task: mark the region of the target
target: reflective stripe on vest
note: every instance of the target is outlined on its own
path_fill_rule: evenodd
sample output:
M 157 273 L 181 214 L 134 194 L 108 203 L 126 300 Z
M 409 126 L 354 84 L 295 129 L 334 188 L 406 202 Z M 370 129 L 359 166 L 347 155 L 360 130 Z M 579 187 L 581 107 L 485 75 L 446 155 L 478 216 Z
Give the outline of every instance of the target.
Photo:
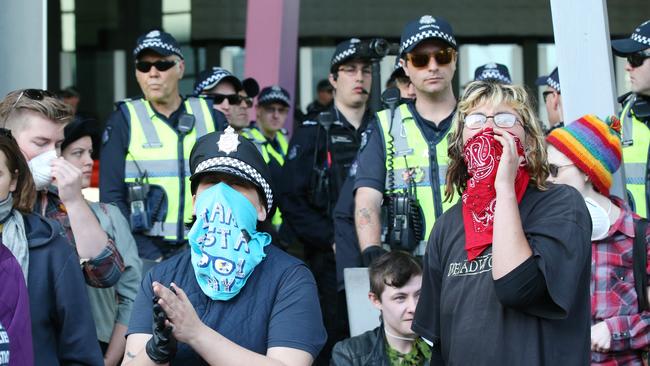
M 634 98 L 630 98 L 624 107 L 620 115 L 620 119 L 622 124 L 632 123 L 632 138 L 633 144 L 629 146 L 623 147 L 623 158 L 626 180 L 626 188 L 631 194 L 634 201 L 635 212 L 642 217 L 647 217 L 647 210 L 650 199 L 648 192 L 648 178 L 649 173 L 647 168 L 650 151 L 650 131 L 647 126 L 636 118 L 630 111 L 631 105 Z
M 167 213 L 164 222 L 154 224 L 152 229 L 144 234 L 151 236 L 163 236 L 166 240 L 179 241 L 183 239 L 178 237 L 180 232 L 187 234 L 183 222 L 179 222 L 179 213 L 182 213 L 183 220 L 190 220 L 192 211 L 190 185 L 189 156 L 196 139 L 203 135 L 198 132 L 208 133 L 214 131 L 214 122 L 208 105 L 202 98 L 188 98 L 184 103 L 186 113 L 194 115 L 195 119 L 194 127 L 183 139 L 183 156 L 179 156 L 178 147 L 179 137 L 178 132 L 157 116 L 148 101 L 141 99 L 123 102 L 128 111 L 130 131 L 130 139 L 129 148 L 125 163 L 125 182 L 132 182 L 146 172 L 149 184 L 157 185 L 163 188 L 167 196 Z M 180 177 L 184 177 L 184 194 L 181 198 Z M 183 163 L 183 172 L 179 168 L 179 160 Z M 179 207 L 182 201 L 185 207 Z
M 408 180 L 410 175 L 415 175 L 416 191 L 417 198 L 425 217 L 425 230 L 424 241 L 427 241 L 436 217 L 435 205 L 439 205 L 445 211 L 456 203 L 456 196 L 449 202 L 442 202 L 445 186 L 445 179 L 447 168 L 447 132 L 437 145 L 431 146 L 436 154 L 430 158 L 430 146 L 417 124 L 406 104 L 402 104 L 395 111 L 394 121 L 390 135 L 390 109 L 378 113 L 379 120 L 385 144 L 387 157 L 386 162 L 386 190 L 389 190 L 389 166 L 388 155 L 391 151 L 389 143 L 392 134 L 394 151 L 393 163 L 394 191 L 401 191 L 408 188 Z M 438 166 L 438 172 L 437 177 L 432 177 L 431 159 L 436 161 Z M 431 182 L 438 185 L 440 194 L 439 198 L 435 199 Z
M 243 136 L 255 143 L 259 151 L 262 155 L 267 165 L 268 165 L 272 156 L 277 161 L 280 166 L 284 166 L 284 158 L 288 150 L 288 143 L 284 134 L 278 132 L 276 136 L 282 152 L 281 154 L 277 152 L 262 133 L 256 128 L 247 128 L 242 131 L 242 136 Z M 282 215 L 279 208 L 276 208 L 275 214 L 272 218 L 271 223 L 278 228 L 283 223 Z
M 242 135 L 256 144 L 266 163 L 268 164 L 272 156 L 277 161 L 280 166 L 284 166 L 284 157 L 286 156 L 288 149 L 288 142 L 285 136 L 280 131 L 275 135 L 281 150 L 279 153 L 263 134 L 256 128 L 248 128 L 243 130 Z

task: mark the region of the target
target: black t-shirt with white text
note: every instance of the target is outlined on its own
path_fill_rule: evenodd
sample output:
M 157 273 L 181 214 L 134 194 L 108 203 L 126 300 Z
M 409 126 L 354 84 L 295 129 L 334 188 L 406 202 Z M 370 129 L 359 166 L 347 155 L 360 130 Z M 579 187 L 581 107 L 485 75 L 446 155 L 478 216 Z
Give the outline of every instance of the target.
M 456 204 L 437 220 L 431 234 L 424 260 L 424 270 L 421 294 L 413 323 L 413 331 L 434 343 L 434 359 L 442 357 L 445 365 L 471 365 L 475 366 L 518 365 L 588 365 L 590 361 L 590 296 L 589 292 L 591 249 L 590 245 L 591 221 L 582 196 L 573 188 L 562 185 L 550 185 L 545 192 L 529 186 L 518 207 L 524 232 L 533 252 L 532 258 L 520 265 L 535 263 L 541 276 L 544 281 L 546 298 L 532 300 L 524 295 L 513 303 L 503 304 L 503 298 L 495 288 L 504 288 L 516 282 L 523 283 L 517 268 L 498 280 L 492 279 L 492 247 L 487 249 L 472 261 L 467 261 L 467 253 L 464 247 L 465 237 L 461 203 Z

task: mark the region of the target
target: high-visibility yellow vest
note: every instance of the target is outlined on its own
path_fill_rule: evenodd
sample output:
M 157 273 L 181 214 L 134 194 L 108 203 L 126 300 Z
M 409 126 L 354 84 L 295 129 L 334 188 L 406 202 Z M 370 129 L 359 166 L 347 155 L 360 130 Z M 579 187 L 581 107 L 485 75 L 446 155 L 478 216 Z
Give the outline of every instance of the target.
M 149 185 L 157 185 L 163 188 L 167 196 L 167 212 L 164 222 L 158 222 L 144 235 L 153 236 L 161 236 L 168 240 L 179 242 L 185 239 L 187 233 L 183 223 L 191 218 L 192 210 L 192 202 L 189 179 L 190 175 L 189 164 L 189 158 L 191 150 L 198 138 L 215 130 L 214 123 L 210 109 L 206 101 L 201 98 L 188 98 L 184 103 L 186 113 L 194 116 L 195 120 L 192 130 L 182 138 L 182 147 L 179 133 L 173 128 L 158 117 L 148 101 L 142 99 L 125 101 L 121 107 L 127 109 L 130 129 L 130 142 L 125 164 L 125 182 L 133 182 L 146 171 Z
M 393 150 L 392 166 L 394 181 L 393 192 L 400 192 L 408 188 L 409 177 L 413 175 L 417 198 L 425 217 L 425 224 L 424 243 L 428 240 L 431 230 L 436 219 L 445 211 L 456 203 L 457 196 L 449 202 L 443 202 L 448 159 L 447 150 L 447 142 L 448 130 L 437 144 L 427 141 L 425 136 L 420 129 L 406 104 L 402 104 L 395 111 L 394 121 L 391 127 L 390 110 L 385 110 L 378 113 L 379 120 L 386 148 L 386 189 L 388 193 L 390 182 L 390 155 Z M 390 142 L 392 137 L 392 149 Z
M 280 151 L 277 151 L 264 135 L 256 128 L 245 128 L 242 132 L 242 136 L 254 142 L 268 166 L 272 158 L 281 166 L 283 166 L 285 161 L 284 159 L 288 150 L 288 142 L 285 135 L 279 131 L 276 135 L 276 138 L 280 147 Z M 282 223 L 282 215 L 279 209 L 276 209 L 275 213 L 271 221 L 274 226 L 279 227 Z
M 635 117 L 631 110 L 631 106 L 635 98 L 630 98 L 621 112 L 620 116 L 621 124 L 632 123 L 632 133 L 631 140 L 634 141 L 632 145 L 623 147 L 623 158 L 626 182 L 626 188 L 632 196 L 634 209 L 637 214 L 643 217 L 647 217 L 647 211 L 650 199 L 648 192 L 648 183 L 649 173 L 647 168 L 650 151 L 650 131 L 646 125 Z

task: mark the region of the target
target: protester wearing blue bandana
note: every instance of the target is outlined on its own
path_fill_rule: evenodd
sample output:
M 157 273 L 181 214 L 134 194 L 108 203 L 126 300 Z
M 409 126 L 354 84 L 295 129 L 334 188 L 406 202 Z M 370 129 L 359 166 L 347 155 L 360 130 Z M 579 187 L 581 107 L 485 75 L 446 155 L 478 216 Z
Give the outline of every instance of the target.
M 223 133 L 210 133 L 198 139 L 190 155 L 191 189 L 194 199 L 194 218 L 189 235 L 190 249 L 159 264 L 145 275 L 141 289 L 135 301 L 129 326 L 124 360 L 126 365 L 155 365 L 160 364 L 183 365 L 277 365 L 278 361 L 286 365 L 306 366 L 311 364 L 325 343 L 326 335 L 319 306 L 315 280 L 304 264 L 271 244 L 271 235 L 257 230 L 258 224 L 274 211 L 274 196 L 268 167 L 254 144 L 235 133 L 231 126 Z
M 191 247 L 192 263 L 196 279 L 204 293 L 213 300 L 228 300 L 239 293 L 254 269 L 266 257 L 263 248 L 272 242 L 269 234 L 255 231 L 257 218 L 255 208 L 246 197 L 225 183 L 221 182 L 202 192 L 196 199 L 195 208 L 197 219 L 189 233 L 188 239 Z

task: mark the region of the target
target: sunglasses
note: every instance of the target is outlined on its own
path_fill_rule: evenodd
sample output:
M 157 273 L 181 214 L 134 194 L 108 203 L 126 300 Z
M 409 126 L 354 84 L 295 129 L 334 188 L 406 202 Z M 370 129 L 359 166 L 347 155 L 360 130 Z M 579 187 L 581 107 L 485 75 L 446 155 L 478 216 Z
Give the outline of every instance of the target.
M 634 68 L 640 67 L 644 62 L 646 59 L 650 58 L 650 50 L 647 50 L 639 52 L 633 54 L 627 55 L 626 59 L 630 66 Z
M 518 119 L 516 115 L 509 113 L 499 113 L 493 116 L 486 116 L 482 114 L 472 114 L 465 117 L 465 126 L 470 129 L 477 129 L 481 128 L 486 124 L 488 119 L 492 118 L 496 126 L 503 128 L 510 128 L 514 126 Z
M 414 67 L 418 68 L 422 68 L 426 67 L 429 63 L 431 58 L 434 58 L 438 65 L 446 65 L 452 62 L 456 53 L 454 49 L 450 47 L 447 47 L 431 53 L 407 53 L 407 61 L 410 61 Z
M 242 101 L 246 102 L 247 107 L 249 102 L 245 100 L 249 98 L 245 98 L 238 94 L 226 94 L 214 93 L 212 94 L 205 94 L 208 98 L 212 99 L 215 105 L 221 104 L 224 100 L 228 100 L 229 105 L 239 105 Z M 252 107 L 252 99 L 250 102 Z
M 12 105 L 7 114 L 3 122 L 3 126 L 7 125 L 6 124 L 7 120 L 23 96 L 36 101 L 42 101 L 45 97 L 56 98 L 58 97 L 55 94 L 46 90 L 38 89 L 25 89 L 21 91 L 18 97 Z
M 553 178 L 557 178 L 560 170 L 562 168 L 570 166 L 572 166 L 575 164 L 568 164 L 559 166 L 554 164 L 549 164 L 549 170 L 550 174 Z
M 150 71 L 153 65 L 158 71 L 167 71 L 178 63 L 178 60 L 159 60 L 154 62 L 144 61 L 136 61 L 135 66 L 138 71 L 145 73 Z

